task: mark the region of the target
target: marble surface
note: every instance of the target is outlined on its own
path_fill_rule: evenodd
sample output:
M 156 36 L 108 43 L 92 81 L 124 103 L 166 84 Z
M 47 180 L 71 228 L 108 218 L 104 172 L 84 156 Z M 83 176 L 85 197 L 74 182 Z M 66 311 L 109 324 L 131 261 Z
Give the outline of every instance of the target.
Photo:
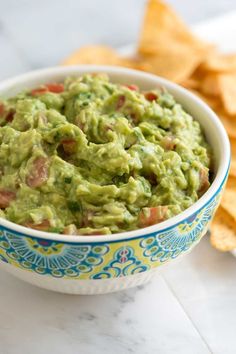
M 121 0 L 117 1 L 105 0 L 20 0 L 0 0 L 0 79 L 8 77 L 34 68 L 56 65 L 72 51 L 82 45 L 90 43 L 100 43 L 120 47 L 136 41 L 138 37 L 145 4 L 145 0 Z M 195 1 L 190 7 L 189 0 L 169 0 L 170 4 L 183 16 L 186 22 L 192 24 L 236 9 L 235 0 L 203 0 Z
M 0 270 L 0 354 L 40 354 L 47 353 L 50 347 L 50 353 L 63 354 L 67 353 L 96 354 L 103 354 L 105 350 L 114 353 L 125 353 L 148 354 L 156 353 L 205 354 L 213 353 L 220 354 L 235 354 L 236 304 L 236 283 L 235 279 L 236 261 L 231 254 L 223 254 L 211 249 L 207 235 L 191 254 L 171 264 L 164 266 L 149 284 L 118 293 L 96 296 L 72 296 L 53 293 L 26 284 Z
M 223 254 L 211 248 L 206 236 L 190 255 L 160 269 L 153 281 L 146 285 L 119 293 L 100 296 L 67 296 L 48 292 L 26 284 L 0 270 L 0 354 L 42 354 L 46 353 L 69 354 L 75 353 L 84 354 L 122 353 L 150 354 L 154 353 L 167 354 L 196 354 L 232 354 L 236 352 L 235 343 L 236 313 L 236 259 L 229 253 Z M 118 47 L 133 42 L 137 38 L 144 0 L 121 0 L 117 1 L 101 0 L 40 0 L 0 0 L 0 80 L 35 68 L 57 64 L 72 50 L 83 44 L 89 43 L 106 43 Z M 189 23 L 195 23 L 226 11 L 236 10 L 235 0 L 212 0 L 195 2 L 190 7 L 189 0 L 170 0 Z

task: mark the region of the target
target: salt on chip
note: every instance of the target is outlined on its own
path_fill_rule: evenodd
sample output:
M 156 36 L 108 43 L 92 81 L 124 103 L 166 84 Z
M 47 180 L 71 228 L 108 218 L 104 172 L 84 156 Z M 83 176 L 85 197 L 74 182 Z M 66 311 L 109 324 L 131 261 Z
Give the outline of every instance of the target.
M 230 251 L 236 248 L 236 224 L 234 220 L 230 214 L 224 209 L 224 208 L 220 207 L 217 211 L 211 227 L 211 237 L 210 235 L 211 244 L 216 248 L 221 251 Z

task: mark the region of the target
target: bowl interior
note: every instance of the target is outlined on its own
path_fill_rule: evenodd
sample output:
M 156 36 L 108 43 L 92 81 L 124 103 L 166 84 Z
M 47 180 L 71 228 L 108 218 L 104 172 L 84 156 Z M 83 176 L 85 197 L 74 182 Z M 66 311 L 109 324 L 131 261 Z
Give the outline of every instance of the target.
M 0 84 L 0 96 L 5 97 L 10 97 L 25 89 L 30 89 L 47 82 L 60 82 L 67 76 L 79 75 L 86 73 L 104 72 L 108 74 L 113 82 L 124 84 L 128 83 L 137 85 L 143 90 L 148 90 L 160 87 L 165 87 L 185 109 L 189 113 L 200 123 L 207 140 L 212 148 L 214 159 L 214 180 L 211 186 L 205 194 L 192 206 L 176 216 L 157 225 L 151 226 L 144 229 L 121 233 L 112 235 L 113 240 L 121 238 L 134 237 L 138 235 L 160 230 L 175 224 L 188 217 L 199 209 L 215 194 L 226 177 L 230 159 L 230 147 L 228 137 L 222 124 L 213 111 L 203 102 L 197 97 L 185 89 L 166 80 L 153 75 L 133 70 L 115 67 L 85 65 L 81 66 L 59 67 L 45 69 L 32 72 L 5 81 Z M 33 230 L 17 225 L 8 221 L 3 220 L 3 224 L 16 230 L 24 230 L 24 233 L 42 237 L 62 239 L 65 237 L 73 242 L 76 238 L 78 242 L 78 236 L 65 236 Z M 84 237 L 88 242 L 88 239 L 98 241 L 98 236 L 80 236 L 81 241 Z M 106 239 L 112 237 L 111 236 L 100 236 L 99 239 Z

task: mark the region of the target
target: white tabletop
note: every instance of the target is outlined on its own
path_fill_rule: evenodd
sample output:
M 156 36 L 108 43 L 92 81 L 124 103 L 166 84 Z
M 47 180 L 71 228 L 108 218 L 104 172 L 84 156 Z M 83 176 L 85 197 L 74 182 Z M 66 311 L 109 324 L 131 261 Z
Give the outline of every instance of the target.
M 57 294 L 31 286 L 16 279 L 0 270 L 0 354 L 41 354 L 46 353 L 67 354 L 78 353 L 84 354 L 125 353 L 148 354 L 157 353 L 202 354 L 213 353 L 222 354 L 235 353 L 236 303 L 236 260 L 231 254 L 222 254 L 211 248 L 207 236 L 189 255 L 183 258 L 163 267 L 160 272 L 149 284 L 118 293 L 96 296 L 73 296 Z
M 210 246 L 208 237 L 205 237 L 192 253 L 172 264 L 163 267 L 153 281 L 145 286 L 114 294 L 99 296 L 69 296 L 52 293 L 34 287 L 17 280 L 0 269 L 0 354 L 70 354 L 74 353 L 85 354 L 123 353 L 150 354 L 154 353 L 201 354 L 209 353 L 224 354 L 235 354 L 236 304 L 236 259 L 229 253 L 223 254 L 215 250 Z M 138 31 L 144 0 L 121 0 L 117 1 L 101 0 L 40 0 L 0 0 L 0 79 L 38 67 L 55 65 L 72 50 L 88 42 L 112 44 L 117 47 L 135 41 L 138 35 Z M 196 22 L 214 14 L 219 14 L 222 9 L 227 10 L 236 9 L 235 0 L 228 1 L 202 0 L 190 6 L 188 0 L 171 0 L 189 22 Z

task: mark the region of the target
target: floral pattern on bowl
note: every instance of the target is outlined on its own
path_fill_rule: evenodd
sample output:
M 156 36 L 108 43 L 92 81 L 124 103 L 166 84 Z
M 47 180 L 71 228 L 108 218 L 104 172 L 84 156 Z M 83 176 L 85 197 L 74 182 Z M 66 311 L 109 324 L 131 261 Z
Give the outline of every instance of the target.
M 157 267 L 161 264 L 169 261 L 190 250 L 200 239 L 206 231 L 210 221 L 219 201 L 220 192 L 204 208 L 181 223 L 163 231 L 143 235 L 133 239 L 117 241 L 113 241 L 111 236 L 110 242 L 84 243 L 74 243 L 48 240 L 20 234 L 12 230 L 9 230 L 1 226 L 0 233 L 0 260 L 16 267 L 40 274 L 58 278 L 99 279 L 113 278 L 136 274 Z

